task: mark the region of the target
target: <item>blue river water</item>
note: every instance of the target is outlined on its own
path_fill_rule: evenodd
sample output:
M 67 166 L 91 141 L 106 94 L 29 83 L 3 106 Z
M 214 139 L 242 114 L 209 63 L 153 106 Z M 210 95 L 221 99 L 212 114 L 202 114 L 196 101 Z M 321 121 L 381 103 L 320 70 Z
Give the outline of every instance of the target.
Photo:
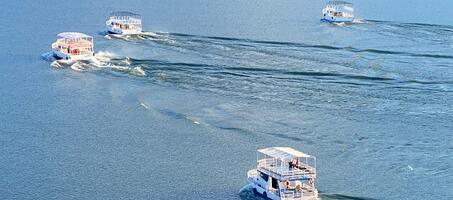
M 246 187 L 246 172 L 256 165 L 256 149 L 271 146 L 289 146 L 317 157 L 318 175 L 317 185 L 321 199 L 453 199 L 453 23 L 452 2 L 412 0 L 354 1 L 357 19 L 353 24 L 328 24 L 320 22 L 320 13 L 325 1 L 294 0 L 271 1 L 255 0 L 210 1 L 206 0 L 178 1 L 174 0 L 82 1 L 13 1 L 3 0 L 0 15 L 0 163 L 0 199 L 258 199 Z M 81 63 L 70 66 L 60 65 L 42 58 L 59 32 L 76 31 L 94 36 L 96 56 L 101 64 Z M 128 10 L 142 14 L 144 29 L 151 34 L 142 37 L 114 38 L 103 35 L 105 21 L 109 11 Z

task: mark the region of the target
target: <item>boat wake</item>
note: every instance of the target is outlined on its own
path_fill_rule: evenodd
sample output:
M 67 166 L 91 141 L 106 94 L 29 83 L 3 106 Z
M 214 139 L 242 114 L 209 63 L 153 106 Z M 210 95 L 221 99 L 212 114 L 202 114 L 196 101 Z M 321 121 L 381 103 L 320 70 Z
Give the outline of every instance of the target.
M 355 18 L 352 23 L 357 24 L 363 24 L 370 23 L 370 22 L 364 19 Z
M 112 48 L 104 52 L 98 52 L 89 62 L 65 63 L 61 61 L 54 62 L 48 52 L 43 58 L 50 61 L 55 68 L 67 68 L 77 71 L 99 71 L 121 75 L 130 75 L 136 77 L 142 77 L 149 83 L 242 97 L 299 104 L 336 109 L 333 105 L 341 105 L 341 109 L 355 110 L 358 104 L 374 111 L 386 109 L 376 106 L 370 100 L 378 102 L 390 99 L 407 101 L 407 94 L 440 93 L 453 91 L 453 82 L 450 68 L 453 64 L 453 54 L 448 51 L 419 51 L 413 48 L 398 48 L 402 46 L 420 45 L 417 37 L 422 37 L 426 40 L 438 40 L 448 33 L 449 27 L 434 27 L 439 30 L 433 31 L 431 26 L 370 21 L 358 19 L 354 23 L 367 24 L 362 26 L 352 26 L 341 31 L 351 32 L 358 31 L 362 32 L 367 31 L 375 37 L 396 37 L 394 46 L 361 46 L 334 44 L 291 42 L 258 40 L 224 37 L 218 37 L 173 33 L 146 32 L 142 34 L 125 36 L 109 35 L 104 36 L 111 39 Z M 409 28 L 414 37 L 401 41 L 399 32 L 407 32 Z M 440 105 L 445 99 L 445 95 L 438 99 Z M 420 98 L 413 98 L 414 103 L 424 100 Z M 436 112 L 445 112 L 440 109 L 430 108 Z
M 135 76 L 140 77 L 145 77 L 147 74 L 141 66 L 131 66 L 130 58 L 118 58 L 112 53 L 108 52 L 100 51 L 93 57 L 89 59 L 85 60 L 61 60 L 54 57 L 52 52 L 49 52 L 42 54 L 43 59 L 50 62 L 50 66 L 54 68 L 60 68 L 58 69 L 68 68 L 78 72 L 94 71 L 105 70 L 103 71 L 109 70 L 117 72 L 121 72 Z
M 348 23 L 344 22 L 332 22 L 332 24 L 337 26 L 342 27 L 349 25 L 349 24 L 353 24 L 353 22 Z
M 126 41 L 147 41 L 145 40 L 155 41 L 172 42 L 169 37 L 169 34 L 164 32 L 143 32 L 139 34 L 129 34 L 125 35 L 117 34 L 111 34 L 107 32 L 102 32 L 99 34 L 104 35 L 105 38 L 110 40 L 113 39 L 118 39 Z
M 249 183 L 242 188 L 240 189 L 239 193 L 239 197 L 243 200 L 259 200 L 264 199 L 264 198 L 257 195 L 252 191 L 252 187 Z
M 371 22 L 364 19 L 356 19 L 358 18 L 355 19 L 351 22 L 331 22 L 330 24 L 341 27 L 351 26 L 353 25 L 364 24 L 368 24 Z

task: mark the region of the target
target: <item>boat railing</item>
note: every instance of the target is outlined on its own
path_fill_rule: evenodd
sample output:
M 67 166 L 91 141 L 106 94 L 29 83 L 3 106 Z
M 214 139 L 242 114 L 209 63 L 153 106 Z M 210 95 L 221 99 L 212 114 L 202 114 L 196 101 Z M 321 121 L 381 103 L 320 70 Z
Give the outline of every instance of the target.
M 125 19 L 109 18 L 111 19 L 107 20 L 107 24 L 111 24 L 113 21 L 113 23 L 124 24 L 130 24 L 141 25 L 142 23 L 142 21 L 138 19 Z
M 353 17 L 353 13 L 352 12 L 340 11 L 333 10 L 329 9 L 323 9 L 323 13 L 325 13 L 329 15 L 329 16 L 344 17 Z
M 285 199 L 297 199 L 305 197 L 315 196 L 316 195 L 316 191 L 313 187 L 309 185 L 304 183 L 298 188 L 300 189 L 293 188 L 295 189 L 283 189 L 280 191 L 281 193 L 280 195 L 282 200 Z
M 70 46 L 66 43 L 64 42 L 58 41 L 53 43 L 52 44 L 52 49 L 60 51 L 64 53 L 67 53 L 71 55 L 89 55 L 93 53 L 93 48 L 92 43 L 87 42 L 83 42 L 76 44 L 72 44 L 74 45 Z
M 79 56 L 79 55 L 88 56 L 93 54 L 93 53 L 92 49 L 76 49 L 68 50 L 68 48 L 63 48 L 53 47 L 55 46 L 51 47 L 55 50 L 60 51 L 58 52 L 66 53 L 70 55 Z
M 52 47 L 56 47 L 60 46 L 65 47 L 65 46 L 77 48 L 84 48 L 91 47 L 93 46 L 93 42 L 90 40 L 81 40 L 73 41 L 69 40 L 69 41 L 62 39 L 58 39 L 58 40 L 53 43 L 52 42 Z
M 70 55 L 77 55 L 75 56 L 81 55 L 88 56 L 94 54 L 90 51 L 80 51 L 78 52 L 71 52 Z
M 339 12 L 341 13 L 340 16 L 341 17 L 353 17 L 353 14 L 349 12 Z
M 121 24 L 115 24 L 113 25 L 109 25 L 113 28 L 116 29 L 131 30 L 139 30 L 141 29 L 140 25 L 132 24 L 123 25 Z
M 270 173 L 280 176 L 284 176 L 286 177 L 308 175 L 316 177 L 316 169 L 312 167 L 305 164 L 300 164 L 297 166 L 290 167 L 286 165 L 276 165 L 276 163 L 272 162 L 266 162 L 266 160 L 261 160 L 258 164 L 258 169 Z
M 110 16 L 109 19 L 120 20 L 141 20 L 141 17 L 127 16 Z

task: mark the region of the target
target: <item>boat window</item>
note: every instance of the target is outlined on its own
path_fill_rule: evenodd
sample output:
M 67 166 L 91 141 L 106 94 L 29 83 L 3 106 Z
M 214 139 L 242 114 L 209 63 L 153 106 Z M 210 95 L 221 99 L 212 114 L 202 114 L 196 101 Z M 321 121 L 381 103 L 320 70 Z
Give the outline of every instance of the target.
M 267 174 L 261 173 L 260 174 L 261 178 L 265 180 L 267 183 L 269 176 Z
M 274 178 L 272 178 L 272 188 L 277 189 L 278 189 L 278 180 Z

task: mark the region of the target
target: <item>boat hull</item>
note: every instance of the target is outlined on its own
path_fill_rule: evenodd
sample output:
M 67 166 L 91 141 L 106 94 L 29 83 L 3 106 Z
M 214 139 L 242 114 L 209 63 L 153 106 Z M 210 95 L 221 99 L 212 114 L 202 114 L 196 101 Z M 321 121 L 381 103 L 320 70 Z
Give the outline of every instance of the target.
M 55 58 L 63 60 L 87 60 L 91 58 L 92 58 L 93 55 L 71 55 L 67 53 L 63 53 L 63 52 L 56 50 L 54 50 L 52 51 Z
M 117 29 L 110 27 L 108 27 L 108 33 L 110 34 L 127 35 L 141 34 L 143 32 L 136 30 L 127 30 Z
M 347 23 L 348 22 L 353 22 L 354 18 L 352 17 L 340 17 L 328 16 L 329 15 L 325 16 L 321 19 L 322 21 L 331 22 L 339 22 L 339 23 L 343 22 Z
M 315 190 L 314 195 L 307 196 L 291 197 L 281 197 L 275 193 L 268 190 L 265 188 L 268 188 L 268 185 L 260 179 L 256 169 L 253 169 L 248 171 L 248 179 L 247 179 L 254 193 L 267 199 L 276 200 L 318 200 L 318 194 L 317 190 Z

